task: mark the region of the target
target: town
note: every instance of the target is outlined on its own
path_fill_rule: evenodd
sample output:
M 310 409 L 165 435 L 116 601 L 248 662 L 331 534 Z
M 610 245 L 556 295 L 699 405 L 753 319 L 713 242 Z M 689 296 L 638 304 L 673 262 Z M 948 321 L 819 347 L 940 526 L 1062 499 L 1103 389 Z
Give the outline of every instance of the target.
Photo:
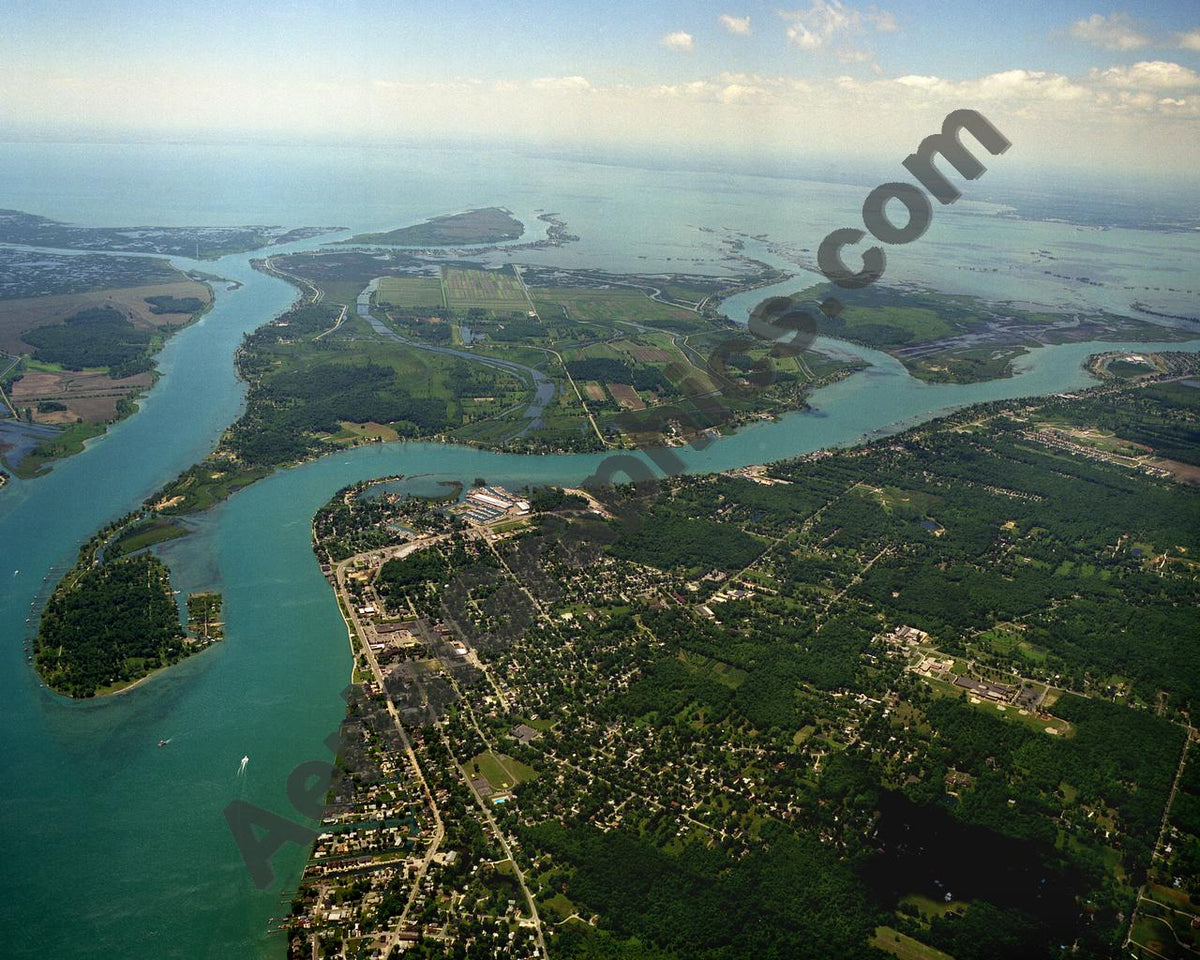
M 1045 425 L 1095 431 L 1090 392 L 974 410 L 887 441 L 715 477 L 673 480 L 647 500 L 632 488 L 508 490 L 483 481 L 433 497 L 402 493 L 403 477 L 357 484 L 340 492 L 315 518 L 314 547 L 343 612 L 356 662 L 335 787 L 290 916 L 284 920 L 292 957 L 609 956 L 637 941 L 676 951 L 707 950 L 736 932 L 711 928 L 689 897 L 688 862 L 697 858 L 750 893 L 738 899 L 742 930 L 767 908 L 766 887 L 795 871 L 828 876 L 825 901 L 787 915 L 761 942 L 782 945 L 813 933 L 903 956 L 938 956 L 981 923 L 980 874 L 957 859 L 956 844 L 1007 851 L 1011 876 L 1005 916 L 1064 942 L 1160 942 L 1162 926 L 1188 937 L 1195 875 L 1186 865 L 1200 844 L 1187 812 L 1200 780 L 1188 759 L 1195 674 L 1165 674 L 1153 656 L 1108 667 L 1070 621 L 1106 608 L 1105 583 L 1118 577 L 1136 612 L 1159 590 L 1196 600 L 1195 549 L 1171 512 L 1179 481 L 1038 443 Z M 1093 391 L 1168 420 L 1189 397 L 1162 376 Z M 670 924 L 624 908 L 656 871 L 674 892 L 661 907 Z M 906 823 L 938 816 L 940 839 L 917 860 L 897 838 Z M 1137 516 L 1108 514 L 1100 490 L 1140 489 Z M 1034 875 L 1056 877 L 1054 898 L 1036 896 Z

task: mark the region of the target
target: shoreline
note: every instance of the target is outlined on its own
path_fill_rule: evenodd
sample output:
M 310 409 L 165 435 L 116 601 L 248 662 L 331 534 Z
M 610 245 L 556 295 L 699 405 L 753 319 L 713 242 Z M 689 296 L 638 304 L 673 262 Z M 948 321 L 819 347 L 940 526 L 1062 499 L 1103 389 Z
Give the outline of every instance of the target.
M 196 276 L 184 272 L 190 281 L 203 285 L 208 291 L 209 300 L 185 322 L 169 328 L 162 336 L 162 341 L 146 359 L 152 360 L 151 382 L 146 386 L 132 390 L 118 401 L 116 418 L 105 421 L 85 421 L 79 424 L 59 425 L 55 424 L 37 425 L 42 426 L 61 427 L 54 437 L 41 442 L 22 457 L 16 466 L 11 465 L 0 455 L 0 475 L 9 474 L 19 481 L 30 481 L 46 475 L 52 470 L 55 464 L 86 450 L 89 442 L 105 436 L 109 428 L 138 414 L 142 400 L 157 384 L 162 375 L 158 365 L 158 357 L 171 339 L 179 332 L 196 324 L 211 311 L 216 302 L 216 293 L 209 278 Z M 52 442 L 67 433 L 74 426 L 100 429 L 79 440 L 78 449 L 69 449 L 60 454 L 43 459 L 36 470 L 31 473 L 22 470 L 20 465 L 45 442 Z M 27 358 L 23 355 L 17 359 L 22 362 Z M 122 405 L 127 405 L 125 412 L 121 413 Z

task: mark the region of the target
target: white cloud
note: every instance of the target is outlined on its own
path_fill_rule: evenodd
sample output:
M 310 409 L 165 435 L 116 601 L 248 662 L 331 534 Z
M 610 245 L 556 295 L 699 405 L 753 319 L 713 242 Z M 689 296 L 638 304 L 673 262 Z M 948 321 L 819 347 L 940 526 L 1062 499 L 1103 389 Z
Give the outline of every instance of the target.
M 1148 46 L 1151 42 L 1147 36 L 1136 29 L 1130 17 L 1122 13 L 1115 13 L 1109 16 L 1095 14 L 1072 24 L 1070 32 L 1074 38 L 1112 50 L 1128 51 Z
M 660 41 L 662 45 L 670 49 L 683 52 L 691 52 L 694 48 L 694 40 L 692 35 L 684 31 L 680 30 L 669 33 L 663 36 Z
M 728 14 L 722 14 L 718 19 L 726 31 L 732 34 L 739 35 L 748 35 L 751 33 L 750 16 L 738 17 Z
M 870 7 L 864 17 L 877 31 L 887 33 L 898 32 L 900 28 L 893 14 L 889 12 L 880 10 L 874 7 Z
M 779 15 L 790 22 L 787 32 L 788 40 L 804 50 L 817 50 L 825 47 L 835 35 L 850 31 L 853 26 L 853 17 L 859 16 L 853 11 L 848 11 L 839 0 L 813 0 L 812 5 L 807 11 L 781 11 Z
M 979 110 L 1018 147 L 1022 162 L 1143 169 L 1151 165 L 1144 152 L 1146 142 L 1172 142 L 1168 156 L 1155 158 L 1194 180 L 1195 156 L 1200 155 L 1200 74 L 1180 64 L 1150 61 L 1073 75 L 1020 68 L 957 80 L 930 74 L 895 77 L 864 69 L 858 76 L 827 77 L 733 72 L 689 77 L 669 82 L 603 83 L 580 76 L 399 79 L 250 82 L 186 72 L 152 84 L 118 70 L 72 82 L 66 77 L 32 76 L 0 61 L 0 89 L 6 90 L 6 111 L 29 125 L 70 124 L 85 115 L 100 123 L 131 130 L 146 129 L 146 116 L 172 118 L 163 130 L 233 129 L 290 136 L 376 132 L 383 126 L 400 138 L 468 134 L 487 128 L 495 135 L 565 143 L 694 144 L 698 139 L 745 153 L 839 155 L 847 152 L 898 159 L 936 129 L 949 111 L 967 106 Z M 844 37 L 836 37 L 826 50 L 835 54 Z M 237 115 L 242 126 L 229 128 L 229 116 Z
M 1200 86 L 1200 75 L 1191 69 L 1176 63 L 1164 61 L 1142 61 L 1129 66 L 1116 66 L 1103 70 L 1091 70 L 1088 78 L 1098 85 L 1113 87 L 1121 87 L 1138 90 L 1161 90 L 1185 88 Z
M 1186 32 L 1176 34 L 1177 45 L 1183 49 L 1195 51 L 1200 51 L 1200 28 Z
M 854 41 L 872 29 L 878 32 L 896 32 L 899 28 L 894 16 L 889 12 L 872 7 L 863 12 L 847 5 L 840 0 L 813 0 L 808 10 L 780 11 L 780 16 L 789 23 L 786 34 L 790 42 L 808 53 L 831 48 L 842 62 L 860 62 L 873 59 L 874 53 L 855 45 Z
M 549 77 L 538 78 L 531 81 L 530 85 L 536 89 L 549 89 L 583 91 L 589 91 L 593 89 L 592 85 L 586 78 L 576 75 L 571 76 Z

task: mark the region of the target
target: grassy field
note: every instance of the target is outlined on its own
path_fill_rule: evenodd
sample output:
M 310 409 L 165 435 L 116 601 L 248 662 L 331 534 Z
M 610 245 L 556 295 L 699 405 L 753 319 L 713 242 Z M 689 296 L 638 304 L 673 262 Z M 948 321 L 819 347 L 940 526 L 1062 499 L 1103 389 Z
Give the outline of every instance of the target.
M 380 280 L 375 299 L 384 307 L 393 307 L 398 309 L 425 308 L 438 308 L 444 306 L 441 281 L 437 278 L 415 277 L 385 277 Z
M 876 929 L 871 945 L 882 951 L 889 953 L 900 960 L 954 960 L 950 955 L 920 942 L 909 936 L 886 926 L 881 926 Z
M 184 527 L 170 520 L 155 518 L 134 525 L 126 530 L 107 548 L 106 557 L 112 559 L 135 552 L 155 544 L 187 535 L 189 531 Z
M 608 324 L 621 320 L 638 322 L 675 329 L 681 325 L 688 328 L 701 328 L 695 314 L 685 309 L 652 300 L 640 290 L 630 289 L 546 288 L 531 288 L 530 294 L 540 315 L 548 319 L 561 317 L 565 314 L 574 320 Z
M 11 471 L 21 479 L 29 479 L 39 474 L 53 460 L 72 455 L 83 450 L 86 441 L 104 433 L 106 428 L 103 424 L 85 423 L 69 425 L 58 435 L 39 444 L 35 449 L 22 459 L 18 467 Z
M 356 280 L 323 280 L 318 284 L 327 302 L 347 305 L 350 309 L 351 316 L 355 312 L 354 308 L 358 297 L 366 287 L 366 283 Z
M 502 792 L 510 790 L 518 784 L 534 778 L 538 773 L 533 768 L 501 753 L 489 752 L 480 753 L 466 767 L 473 776 L 476 772 L 487 780 L 495 792 Z
M 732 689 L 736 689 L 741 686 L 748 676 L 747 672 L 731 665 L 705 656 L 697 653 L 684 651 L 679 654 L 679 659 L 691 670 Z
M 475 309 L 506 315 L 515 311 L 528 311 L 528 303 L 520 283 L 511 272 L 452 267 L 444 267 L 442 280 L 446 305 L 449 309 L 459 312 Z

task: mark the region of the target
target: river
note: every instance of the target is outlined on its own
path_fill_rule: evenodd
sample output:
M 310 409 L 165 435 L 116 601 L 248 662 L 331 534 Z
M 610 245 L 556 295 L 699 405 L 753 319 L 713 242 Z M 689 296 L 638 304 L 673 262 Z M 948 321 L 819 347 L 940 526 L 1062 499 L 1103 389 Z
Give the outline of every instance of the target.
M 287 775 L 300 761 L 329 757 L 321 741 L 338 726 L 350 661 L 344 626 L 310 551 L 310 516 L 338 487 L 361 478 L 399 473 L 467 481 L 478 475 L 516 489 L 528 483 L 576 483 L 593 472 L 603 455 L 517 456 L 429 442 L 365 446 L 277 473 L 196 520 L 196 535 L 164 549 L 180 590 L 216 585 L 226 593 L 227 640 L 127 693 L 100 701 L 70 702 L 42 688 L 21 649 L 35 626 L 27 618 L 89 535 L 207 453 L 241 408 L 244 390 L 233 375 L 232 356 L 242 336 L 288 307 L 296 292 L 283 281 L 254 272 L 245 254 L 200 267 L 244 283 L 236 292 L 218 289 L 215 307 L 198 323 L 172 338 L 158 360 L 163 375 L 135 415 L 39 480 L 11 484 L 0 492 L 0 727 L 6 734 L 0 828 L 4 852 L 0 936 L 10 957 L 230 958 L 283 957 L 283 938 L 267 934 L 269 917 L 281 914 L 306 851 L 290 846 L 273 861 L 281 881 L 266 893 L 254 889 L 220 812 L 235 796 L 294 817 L 284 794 Z M 811 411 L 748 427 L 701 450 L 679 451 L 691 472 L 721 470 L 845 444 L 921 421 L 967 403 L 1075 389 L 1090 382 L 1080 363 L 1095 345 L 1071 344 L 1036 350 L 1018 362 L 1018 376 L 985 384 L 932 386 L 913 381 L 893 358 L 861 347 L 818 341 L 869 362 L 869 369 L 815 393 Z M 421 211 L 421 216 L 493 201 L 485 190 L 454 192 L 446 185 Z M 272 221 L 269 216 L 234 215 L 212 199 L 204 209 L 223 222 Z M 361 216 L 350 224 L 356 231 L 410 221 L 393 212 L 384 223 Z M 736 318 L 769 292 L 761 291 L 726 304 Z M 533 194 L 519 192 L 518 217 L 534 207 Z M 303 211 L 310 222 L 348 222 L 343 218 Z M 98 224 L 112 211 L 81 207 Z M 1178 345 L 1129 345 L 1129 349 L 1182 348 Z M 140 209 L 124 221 L 152 222 Z M 237 774 L 242 756 L 250 757 L 244 777 Z

